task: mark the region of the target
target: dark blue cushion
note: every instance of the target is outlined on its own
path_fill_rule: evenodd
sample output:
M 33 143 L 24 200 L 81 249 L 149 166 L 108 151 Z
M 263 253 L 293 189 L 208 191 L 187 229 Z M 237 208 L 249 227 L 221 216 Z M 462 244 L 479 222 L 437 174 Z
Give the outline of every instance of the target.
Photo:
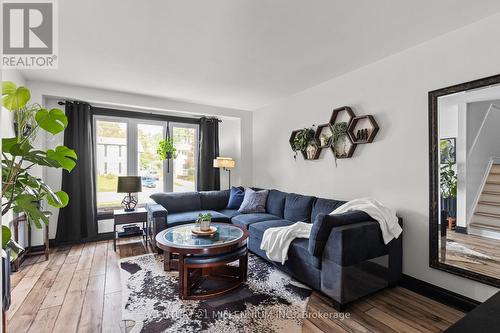
M 230 222 L 230 218 L 218 212 L 209 210 L 197 210 L 199 211 L 187 212 L 173 213 L 169 213 L 167 217 L 167 226 L 169 227 L 177 225 L 185 224 L 190 223 L 194 223 L 200 213 L 204 214 L 209 212 L 212 216 L 212 222 L 223 222 L 228 223 Z
M 354 265 L 366 260 L 382 256 L 388 253 L 388 247 L 384 243 L 379 224 L 374 221 L 369 222 L 362 222 L 354 224 L 341 226 L 333 229 L 330 236 L 328 243 L 324 250 L 322 257 L 324 261 L 330 261 L 342 266 L 349 266 Z
M 345 213 L 330 215 L 319 213 L 313 224 L 309 240 L 309 251 L 313 256 L 321 257 L 323 253 L 326 244 L 330 236 L 332 228 L 357 223 L 370 221 L 374 221 L 369 215 L 361 211 L 353 211 Z M 359 247 L 362 243 L 358 243 Z
M 201 210 L 201 202 L 199 192 L 168 193 L 163 192 L 159 193 L 151 194 L 150 198 L 167 209 L 169 213 L 173 213 L 190 211 Z
M 284 214 L 284 218 L 291 221 L 296 222 L 310 222 L 312 208 L 315 198 L 311 196 L 306 196 L 298 194 L 292 193 L 288 193 L 286 196 Z
M 284 211 L 285 205 L 286 193 L 281 191 L 272 189 L 269 192 L 266 204 L 266 211 L 271 214 L 278 216 L 281 218 L 285 217 L 284 216 Z
M 228 203 L 229 195 L 229 190 L 225 190 L 223 191 L 205 191 L 199 192 L 201 201 L 201 210 L 218 210 L 225 209 Z
M 231 187 L 229 199 L 229 201 L 226 208 L 238 210 L 240 208 L 241 204 L 243 201 L 245 193 L 245 189 L 238 187 Z
M 231 209 L 224 209 L 217 211 L 224 215 L 230 218 L 234 217 L 235 216 L 241 214 L 237 211 L 239 210 Z
M 329 214 L 334 210 L 346 202 L 344 201 L 333 200 L 331 199 L 317 198 L 314 203 L 313 206 L 311 216 L 311 221 L 314 222 L 318 214 Z
M 294 222 L 287 220 L 281 219 L 277 219 L 275 220 L 263 221 L 250 225 L 249 229 L 251 236 L 251 237 L 260 239 L 261 240 L 263 236 L 264 231 L 269 228 L 276 227 L 289 226 L 293 224 L 294 224 Z
M 249 225 L 250 225 L 257 222 L 275 220 L 280 219 L 277 216 L 265 213 L 251 213 L 247 214 L 241 214 L 236 216 L 231 219 L 232 223 L 241 227 L 248 229 Z

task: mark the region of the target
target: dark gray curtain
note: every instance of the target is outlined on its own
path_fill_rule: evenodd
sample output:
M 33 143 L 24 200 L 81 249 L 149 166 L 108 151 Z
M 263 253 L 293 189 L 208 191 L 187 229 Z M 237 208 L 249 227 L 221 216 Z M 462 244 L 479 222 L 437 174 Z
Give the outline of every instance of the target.
M 198 191 L 220 190 L 220 174 L 219 169 L 213 167 L 213 160 L 219 156 L 219 120 L 215 118 L 207 118 L 205 117 L 200 119 L 199 138 L 198 172 L 197 175 L 197 185 Z
M 78 156 L 77 165 L 70 173 L 63 171 L 62 182 L 62 190 L 68 193 L 70 199 L 67 207 L 60 209 L 58 220 L 56 238 L 56 243 L 79 242 L 87 240 L 91 240 L 97 237 L 95 186 L 94 159 L 93 151 L 94 149 L 92 112 L 89 104 L 82 102 L 66 102 L 65 112 L 68 119 L 68 125 L 64 133 L 64 145 L 75 150 Z

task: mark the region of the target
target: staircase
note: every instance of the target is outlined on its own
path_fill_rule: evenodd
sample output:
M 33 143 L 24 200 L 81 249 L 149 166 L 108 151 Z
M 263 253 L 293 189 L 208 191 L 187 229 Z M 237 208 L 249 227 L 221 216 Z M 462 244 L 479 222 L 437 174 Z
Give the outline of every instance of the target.
M 473 216 L 471 220 L 470 227 L 489 230 L 492 231 L 500 232 L 500 164 L 493 164 L 491 168 L 482 191 L 478 202 L 475 208 Z

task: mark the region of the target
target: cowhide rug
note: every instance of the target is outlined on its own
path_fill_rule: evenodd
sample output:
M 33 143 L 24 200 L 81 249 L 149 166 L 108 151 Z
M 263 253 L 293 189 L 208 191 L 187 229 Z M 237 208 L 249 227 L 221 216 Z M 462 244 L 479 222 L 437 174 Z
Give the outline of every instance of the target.
M 120 260 L 122 289 L 122 319 L 134 321 L 136 325 L 132 328 L 131 333 L 141 332 L 146 333 L 169 332 L 262 332 L 301 332 L 302 324 L 311 290 L 305 286 L 295 281 L 266 261 L 252 254 L 249 255 L 248 280 L 246 284 L 228 294 L 203 301 L 183 301 L 178 298 L 178 272 L 164 272 L 162 256 L 150 254 Z

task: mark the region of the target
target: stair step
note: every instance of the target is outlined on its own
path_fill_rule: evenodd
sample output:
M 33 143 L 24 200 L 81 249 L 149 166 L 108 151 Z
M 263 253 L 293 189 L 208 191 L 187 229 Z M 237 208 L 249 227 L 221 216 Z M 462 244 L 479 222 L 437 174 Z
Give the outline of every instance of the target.
M 500 197 L 500 191 L 483 191 L 482 194 L 491 195 L 499 195 Z
M 486 184 L 489 185 L 500 185 L 500 181 L 487 181 Z
M 500 206 L 500 202 L 486 201 L 480 201 L 477 203 L 483 205 L 496 206 Z
M 491 171 L 489 174 L 490 175 L 500 175 L 500 172 Z
M 500 227 L 488 225 L 483 224 L 474 222 L 470 224 L 470 227 L 485 229 L 488 229 L 496 231 L 500 231 Z
M 482 212 L 478 211 L 480 212 L 475 212 L 474 215 L 483 216 L 485 217 L 496 218 L 500 219 L 500 214 L 496 214 L 484 212 Z

